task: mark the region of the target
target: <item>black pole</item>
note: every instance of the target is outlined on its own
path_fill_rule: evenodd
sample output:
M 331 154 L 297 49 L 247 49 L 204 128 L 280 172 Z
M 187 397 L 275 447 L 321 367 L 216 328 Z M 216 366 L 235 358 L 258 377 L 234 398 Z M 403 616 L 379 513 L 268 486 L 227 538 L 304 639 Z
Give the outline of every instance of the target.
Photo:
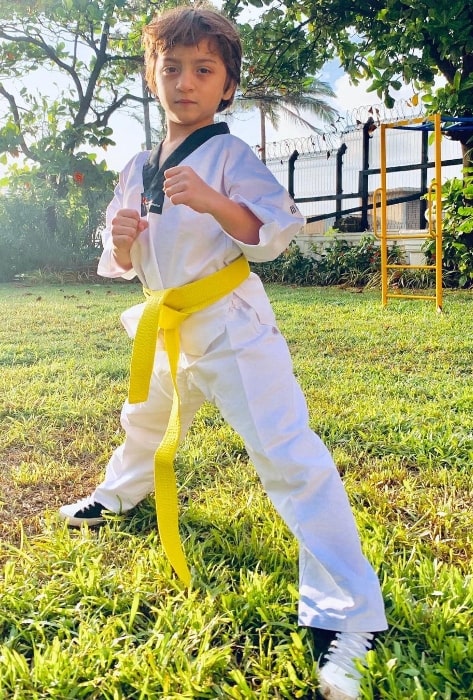
M 370 116 L 367 121 L 363 126 L 363 154 L 362 171 L 360 174 L 360 183 L 361 213 L 360 229 L 365 232 L 368 228 L 368 206 L 369 202 L 368 181 L 368 176 L 366 173 L 369 167 L 370 134 L 376 129 L 374 119 Z
M 347 150 L 347 146 L 343 142 L 337 151 L 336 158 L 336 195 L 341 195 L 343 192 L 343 156 Z M 335 227 L 337 227 L 340 221 L 341 217 L 340 215 L 342 210 L 342 202 L 341 198 L 336 198 L 336 208 Z
M 295 196 L 294 191 L 294 178 L 295 162 L 300 154 L 296 149 L 291 155 L 288 162 L 288 191 L 290 196 L 294 199 Z
M 425 229 L 427 225 L 425 214 L 427 210 L 427 200 L 423 196 L 427 194 L 428 188 L 427 184 L 428 182 L 428 174 L 427 167 L 423 167 L 420 171 L 420 191 L 421 195 L 419 211 L 419 229 Z M 423 129 L 421 133 L 422 134 L 421 157 L 421 165 L 426 166 L 428 162 L 428 147 L 429 133 L 427 129 Z

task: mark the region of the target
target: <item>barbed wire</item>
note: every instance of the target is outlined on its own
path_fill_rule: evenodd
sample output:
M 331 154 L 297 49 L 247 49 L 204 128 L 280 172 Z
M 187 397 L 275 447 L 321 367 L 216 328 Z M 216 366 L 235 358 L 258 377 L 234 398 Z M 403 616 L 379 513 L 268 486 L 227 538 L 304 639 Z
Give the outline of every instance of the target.
M 323 154 L 337 149 L 340 145 L 340 138 L 341 134 L 336 133 L 330 133 L 316 134 L 305 137 L 298 137 L 275 142 L 270 142 L 266 144 L 266 156 L 267 160 L 287 159 L 295 150 L 301 155 Z M 259 146 L 255 146 L 255 153 L 260 154 L 261 150 Z
M 424 112 L 420 102 L 408 100 L 397 100 L 393 108 L 389 108 L 383 103 L 372 105 L 359 106 L 341 115 L 323 133 L 266 143 L 266 159 L 270 161 L 286 159 L 296 150 L 300 155 L 321 154 L 329 154 L 327 157 L 341 145 L 343 135 L 357 130 L 361 130 L 370 118 L 377 124 L 393 122 L 417 118 L 423 116 Z M 255 146 L 254 150 L 259 155 L 261 151 L 260 146 Z
M 345 125 L 343 132 L 351 131 L 362 127 L 371 116 L 376 123 L 385 123 L 411 119 L 423 116 L 424 112 L 422 103 L 417 98 L 410 100 L 397 100 L 392 108 L 388 108 L 384 103 L 366 106 L 360 106 L 350 111 L 346 112 L 344 119 Z

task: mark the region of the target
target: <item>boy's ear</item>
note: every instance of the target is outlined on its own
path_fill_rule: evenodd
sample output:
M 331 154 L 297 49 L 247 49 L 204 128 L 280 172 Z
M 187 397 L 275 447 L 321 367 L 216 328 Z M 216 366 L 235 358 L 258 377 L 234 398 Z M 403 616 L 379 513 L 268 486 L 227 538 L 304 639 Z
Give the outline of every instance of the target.
M 232 99 L 236 91 L 237 85 L 236 81 L 232 79 L 228 79 L 223 91 L 222 99 L 227 100 Z

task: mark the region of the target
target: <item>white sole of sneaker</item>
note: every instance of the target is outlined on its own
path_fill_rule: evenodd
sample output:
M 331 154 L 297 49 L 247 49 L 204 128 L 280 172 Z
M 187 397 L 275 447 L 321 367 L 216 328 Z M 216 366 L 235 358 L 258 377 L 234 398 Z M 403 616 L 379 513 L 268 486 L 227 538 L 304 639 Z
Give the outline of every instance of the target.
M 67 527 L 79 528 L 84 524 L 90 527 L 96 526 L 105 523 L 105 517 L 87 518 L 77 518 L 64 513 L 59 510 L 59 515 L 62 520 L 66 521 Z

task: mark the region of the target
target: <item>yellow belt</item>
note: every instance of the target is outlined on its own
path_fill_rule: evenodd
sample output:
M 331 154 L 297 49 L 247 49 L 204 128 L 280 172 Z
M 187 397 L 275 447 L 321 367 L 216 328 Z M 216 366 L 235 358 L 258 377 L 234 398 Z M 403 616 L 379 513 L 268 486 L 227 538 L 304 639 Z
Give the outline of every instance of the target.
M 167 427 L 163 438 L 154 456 L 154 474 L 156 510 L 159 533 L 164 550 L 176 574 L 186 585 L 190 585 L 190 574 L 179 536 L 177 488 L 173 464 L 179 443 L 181 426 L 180 421 L 180 403 L 177 385 L 177 370 L 180 347 L 179 326 L 190 315 L 205 308 L 228 294 L 249 276 L 250 270 L 247 260 L 242 256 L 232 263 L 213 274 L 184 286 L 157 291 L 143 289 L 147 300 L 138 326 L 133 346 L 130 372 L 129 403 L 145 402 L 148 397 L 159 329 L 164 330 L 164 347 L 167 353 L 173 385 L 173 402 Z

